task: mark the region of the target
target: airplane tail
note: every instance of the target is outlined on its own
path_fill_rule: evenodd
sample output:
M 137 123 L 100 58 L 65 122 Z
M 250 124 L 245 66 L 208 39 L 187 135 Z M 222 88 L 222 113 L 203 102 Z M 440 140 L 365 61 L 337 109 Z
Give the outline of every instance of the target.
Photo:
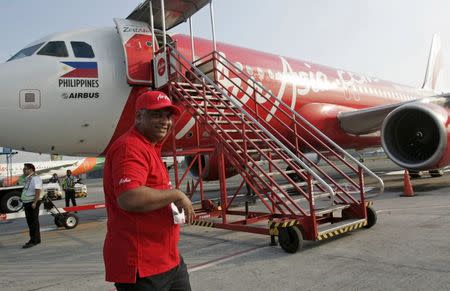
M 438 33 L 433 36 L 428 62 L 424 82 L 422 86 L 423 89 L 431 90 L 436 91 L 442 93 L 446 93 L 450 92 L 450 80 L 449 75 L 444 67 L 444 56 L 443 52 L 441 39 Z

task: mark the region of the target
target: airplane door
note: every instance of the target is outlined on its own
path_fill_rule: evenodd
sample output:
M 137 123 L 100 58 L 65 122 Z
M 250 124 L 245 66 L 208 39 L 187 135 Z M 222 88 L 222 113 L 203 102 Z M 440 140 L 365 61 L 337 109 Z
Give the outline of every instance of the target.
M 153 72 L 151 62 L 153 52 L 151 31 L 149 25 L 144 22 L 115 18 L 114 20 L 123 45 L 125 56 L 127 80 L 130 85 L 152 85 L 152 76 Z M 157 42 L 154 43 L 157 47 Z

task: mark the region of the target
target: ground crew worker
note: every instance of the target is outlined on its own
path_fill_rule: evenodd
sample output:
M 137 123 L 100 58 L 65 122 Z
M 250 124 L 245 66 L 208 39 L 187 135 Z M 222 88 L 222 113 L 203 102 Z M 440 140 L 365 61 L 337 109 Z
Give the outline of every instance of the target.
M 75 178 L 72 174 L 71 170 L 67 170 L 66 173 L 66 177 L 63 181 L 63 189 L 65 192 L 65 203 L 66 207 L 69 207 L 69 200 L 71 200 L 73 206 L 76 206 L 75 191 Z
M 156 91 L 147 91 L 137 98 L 135 110 L 135 125 L 112 144 L 106 155 L 103 181 L 107 214 L 107 232 L 104 244 L 104 259 L 107 281 L 114 282 L 117 290 L 191 290 L 187 268 L 178 251 L 179 227 L 175 222 L 172 212 L 183 209 L 186 215 L 186 222 L 192 222 L 194 212 L 190 199 L 180 190 L 172 188 L 167 170 L 164 166 L 161 156 L 161 142 L 172 128 L 172 115 L 180 114 L 179 110 L 164 93 Z
M 55 172 L 49 180 L 49 183 L 58 183 L 59 185 L 59 179 L 57 174 Z
M 35 169 L 34 165 L 29 163 L 24 163 L 23 173 L 25 177 L 26 177 L 24 187 L 22 191 L 21 199 L 23 203 L 27 223 L 29 228 L 29 232 L 30 240 L 21 247 L 23 248 L 29 248 L 41 243 L 40 229 L 39 220 L 39 208 L 41 203 L 40 198 L 41 191 L 42 187 L 42 179 L 35 174 Z

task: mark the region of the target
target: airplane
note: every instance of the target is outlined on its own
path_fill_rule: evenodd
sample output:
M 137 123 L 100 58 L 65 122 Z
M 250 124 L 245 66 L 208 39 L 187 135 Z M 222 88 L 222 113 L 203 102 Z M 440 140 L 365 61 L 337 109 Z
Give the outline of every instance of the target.
M 115 27 L 83 29 L 56 33 L 32 42 L 0 66 L 0 86 L 2 90 L 0 104 L 0 140 L 3 146 L 34 152 L 78 156 L 104 156 L 112 142 L 133 126 L 135 99 L 144 91 L 153 87 L 151 60 L 155 51 L 163 44 L 162 32 L 156 29 L 153 35 L 149 26 L 146 1 L 134 10 L 126 19 L 115 19 Z M 419 88 L 402 85 L 361 74 L 218 42 L 217 51 L 247 73 L 253 81 L 263 85 L 279 99 L 288 104 L 296 111 L 343 148 L 361 148 L 382 146 L 390 159 L 403 168 L 415 171 L 439 169 L 450 163 L 447 126 L 448 114 L 448 84 L 443 80 L 442 51 L 440 39 L 436 35 L 433 39 L 423 86 Z M 166 40 L 191 61 L 209 53 L 214 44 L 209 40 L 194 37 L 195 54 L 191 48 L 191 39 L 187 34 L 169 34 Z M 185 149 L 194 147 L 193 142 L 197 137 L 193 135 L 195 120 L 188 116 L 182 116 L 174 129 L 178 147 Z M 192 13 L 172 13 L 166 15 L 169 29 L 185 21 Z M 202 145 L 215 146 L 215 142 L 208 134 L 200 137 Z M 238 85 L 223 79 L 223 86 L 231 92 L 239 90 Z M 206 5 L 208 0 L 195 1 L 195 11 Z M 211 165 L 211 172 L 204 175 L 212 179 L 218 178 Z M 165 1 L 169 10 L 179 1 Z M 22 134 L 11 134 L 11 124 L 15 124 L 15 131 Z M 165 144 L 166 149 L 172 144 L 170 137 Z M 224 68 L 218 68 L 226 76 L 229 72 Z M 216 160 L 211 159 L 206 161 L 212 165 Z M 153 49 L 153 37 L 157 40 Z M 29 136 L 41 136 L 35 140 Z
M 102 167 L 104 162 L 104 158 L 88 157 L 90 158 L 85 158 L 73 160 L 49 161 L 44 161 L 30 162 L 35 166 L 37 174 L 44 180 L 50 179 L 55 172 L 60 177 L 66 176 L 66 170 L 72 170 L 73 175 L 77 176 Z M 24 163 L 13 163 L 9 164 L 0 164 L 0 183 L 3 187 L 7 187 L 21 184 L 21 178 L 23 178 L 23 167 Z

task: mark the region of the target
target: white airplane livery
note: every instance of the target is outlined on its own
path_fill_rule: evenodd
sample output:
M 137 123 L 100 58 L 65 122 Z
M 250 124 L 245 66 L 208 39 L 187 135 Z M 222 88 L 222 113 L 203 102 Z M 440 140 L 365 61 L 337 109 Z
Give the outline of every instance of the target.
M 115 130 L 132 87 L 128 85 L 125 76 L 125 66 L 122 45 L 116 30 L 112 28 L 74 31 L 52 35 L 34 42 L 19 52 L 4 64 L 0 65 L 0 86 L 2 90 L 2 99 L 0 107 L 1 120 L 20 120 L 19 134 L 10 134 L 16 131 L 9 122 L 1 122 L 7 127 L 2 129 L 1 139 L 2 145 L 10 145 L 14 148 L 27 151 L 61 153 L 80 156 L 89 156 L 101 154 L 108 144 Z
M 155 30 L 149 25 L 148 0 L 136 8 L 126 19 L 114 19 L 115 27 L 79 30 L 53 34 L 29 44 L 0 67 L 0 142 L 2 146 L 33 152 L 83 156 L 104 155 L 110 144 L 134 124 L 134 101 L 143 91 L 159 88 L 155 75 L 163 75 L 167 66 L 165 58 L 155 58 L 155 53 L 167 43 L 172 44 L 189 62 L 194 59 L 193 46 L 197 57 L 209 54 L 213 46 L 211 41 L 179 34 L 169 36 L 164 39 L 160 30 Z M 260 113 L 263 120 L 275 125 L 278 113 L 277 108 L 281 100 L 344 148 L 363 148 L 383 145 L 389 157 L 401 167 L 417 170 L 430 170 L 443 167 L 450 162 L 449 134 L 447 129 L 448 105 L 446 93 L 450 86 L 440 83 L 441 63 L 441 49 L 439 39 L 435 38 L 432 46 L 423 88 L 414 88 L 342 70 L 220 43 L 215 50 L 248 75 L 243 78 L 228 77 L 228 70 L 219 64 L 217 67 L 222 88 L 237 96 L 244 105 L 259 87 L 248 86 L 249 82 L 262 85 L 275 97 L 272 104 L 257 96 L 255 102 L 268 109 L 268 113 Z M 195 119 L 191 116 L 183 116 L 177 123 L 174 129 L 177 146 L 184 150 L 197 146 L 194 141 L 205 146 L 217 144 L 207 132 L 194 136 Z M 166 1 L 165 28 L 169 29 L 184 21 L 210 1 Z M 156 28 L 162 28 L 160 20 L 156 19 Z M 182 103 L 175 104 L 182 109 Z

